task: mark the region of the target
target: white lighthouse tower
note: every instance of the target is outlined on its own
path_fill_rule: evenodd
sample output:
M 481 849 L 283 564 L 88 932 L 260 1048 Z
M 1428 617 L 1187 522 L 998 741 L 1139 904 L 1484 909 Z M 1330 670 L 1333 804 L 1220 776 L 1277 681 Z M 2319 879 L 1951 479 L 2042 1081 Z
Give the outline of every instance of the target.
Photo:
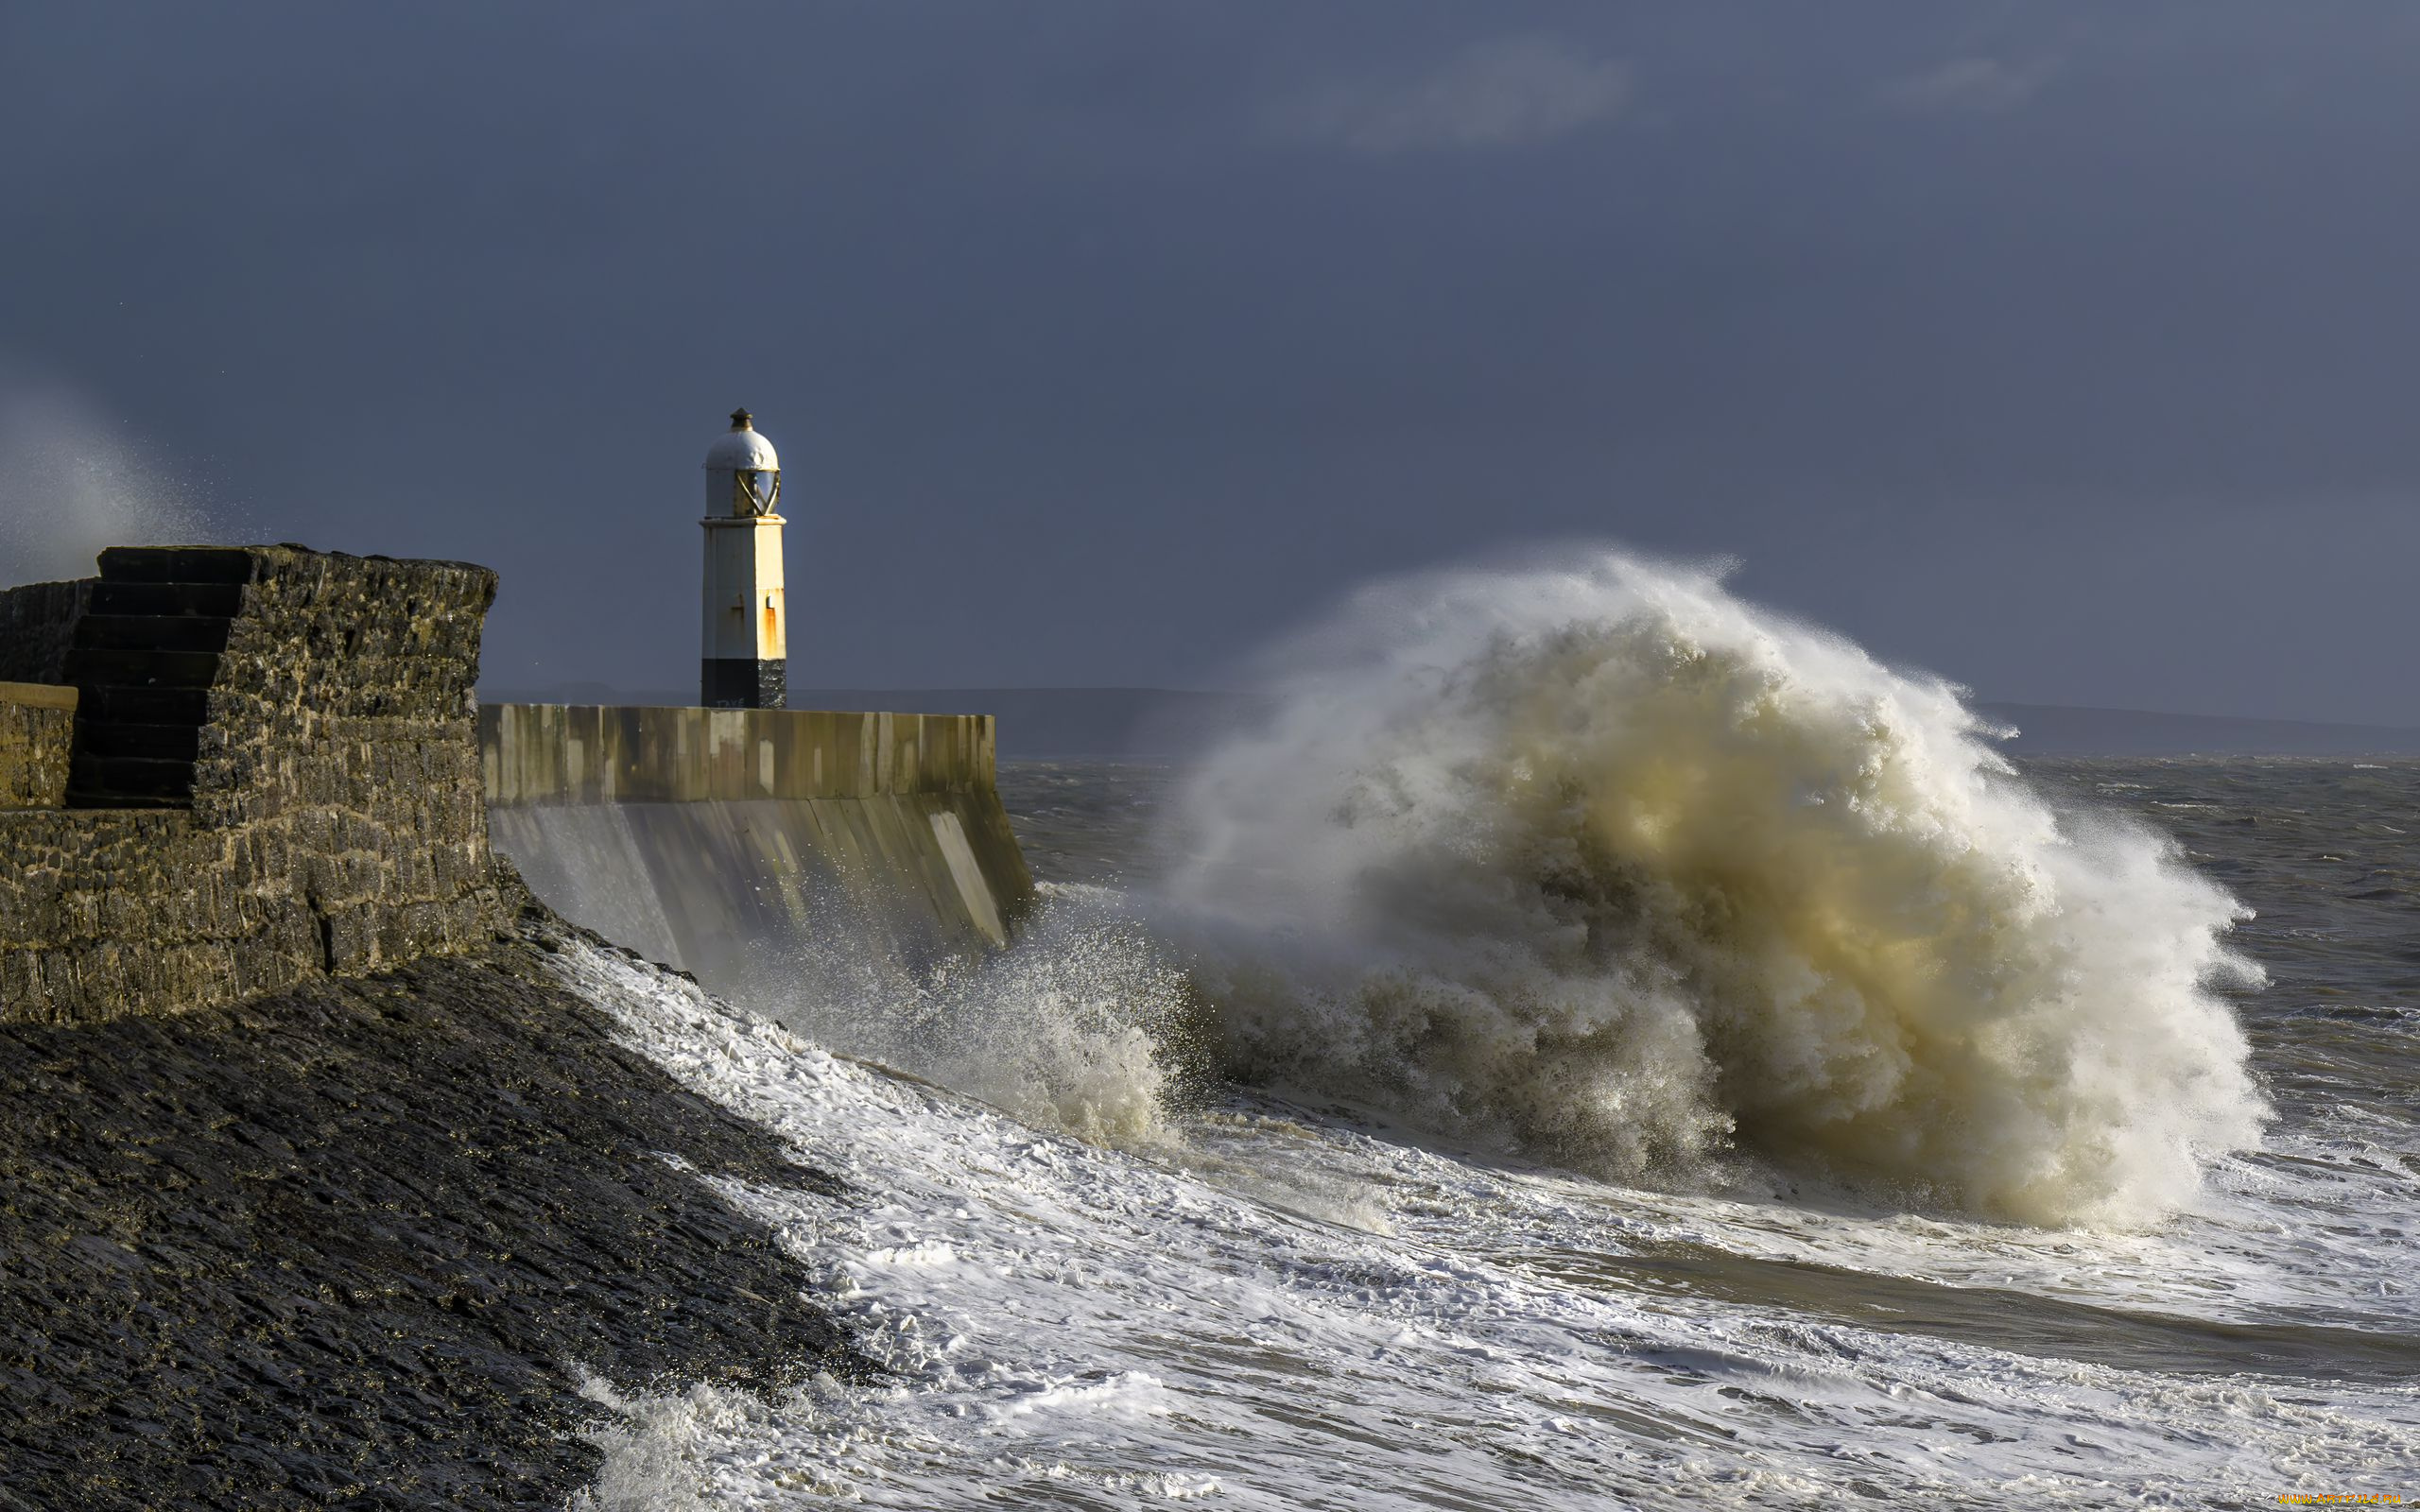
M 754 430 L 749 410 L 739 409 L 732 414 L 732 428 L 711 445 L 705 458 L 706 496 L 701 679 L 701 704 L 725 708 L 783 708 L 786 703 L 786 606 L 785 600 L 782 518 L 775 510 L 780 490 L 780 465 L 773 446 Z

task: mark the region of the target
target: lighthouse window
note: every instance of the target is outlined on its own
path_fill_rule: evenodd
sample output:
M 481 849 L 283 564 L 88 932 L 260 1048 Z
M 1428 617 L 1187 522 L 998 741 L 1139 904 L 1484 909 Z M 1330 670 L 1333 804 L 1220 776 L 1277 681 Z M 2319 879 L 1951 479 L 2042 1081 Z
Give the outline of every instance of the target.
M 735 475 L 738 495 L 734 502 L 738 512 L 759 515 L 770 513 L 779 496 L 779 470 L 740 471 Z

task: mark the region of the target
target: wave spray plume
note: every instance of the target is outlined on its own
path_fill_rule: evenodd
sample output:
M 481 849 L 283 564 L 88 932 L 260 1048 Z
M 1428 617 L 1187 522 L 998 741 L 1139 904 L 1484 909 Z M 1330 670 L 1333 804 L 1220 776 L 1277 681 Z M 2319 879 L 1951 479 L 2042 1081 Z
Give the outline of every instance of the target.
M 2222 941 L 2241 910 L 2144 829 L 2054 808 L 2019 779 L 1950 685 L 1888 669 L 1850 643 L 1748 606 L 1714 574 L 1599 552 L 1564 567 L 1436 575 L 1375 587 L 1271 657 L 1274 717 L 1214 752 L 1189 776 L 1177 811 L 1189 861 L 1168 887 L 1169 921 L 1200 942 L 1199 982 L 1222 1013 L 1234 1071 L 1250 1078 L 1373 1101 L 1445 1132 L 1506 1143 L 1618 1178 L 1699 1174 L 1727 1146 L 1914 1201 L 2033 1223 L 2140 1226 L 2191 1200 L 2204 1158 L 2256 1142 L 2266 1112 L 2247 1071 L 2248 1044 L 2215 986 L 2259 979 Z

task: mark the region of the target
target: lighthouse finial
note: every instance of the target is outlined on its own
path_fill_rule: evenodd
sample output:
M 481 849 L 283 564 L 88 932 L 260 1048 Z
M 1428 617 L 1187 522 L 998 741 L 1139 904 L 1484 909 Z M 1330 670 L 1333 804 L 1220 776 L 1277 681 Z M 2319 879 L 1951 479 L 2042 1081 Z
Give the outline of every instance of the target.
M 732 412 L 731 419 L 733 430 L 752 429 L 752 417 L 749 410 L 743 407 Z

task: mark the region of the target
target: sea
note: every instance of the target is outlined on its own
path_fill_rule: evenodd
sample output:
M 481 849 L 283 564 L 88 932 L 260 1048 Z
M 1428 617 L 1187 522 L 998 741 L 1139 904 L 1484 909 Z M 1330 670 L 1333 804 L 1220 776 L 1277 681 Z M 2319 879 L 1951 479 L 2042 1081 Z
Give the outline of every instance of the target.
M 838 935 L 791 946 L 728 996 L 605 950 L 568 951 L 558 967 L 648 1056 L 856 1187 L 841 1197 L 722 1181 L 727 1200 L 772 1227 L 889 1375 L 873 1387 L 819 1379 L 774 1400 L 707 1386 L 591 1395 L 611 1411 L 590 1507 L 1456 1509 L 1726 1506 L 2257 1506 L 2420 1496 L 2420 762 L 2188 757 L 2018 760 L 1956 688 L 1734 598 L 1717 575 L 1609 557 L 1553 567 L 1435 575 L 1375 588 L 1255 664 L 1270 703 L 1253 726 L 1169 760 L 1008 762 L 999 782 L 1042 893 L 1013 945 L 987 960 L 912 971 Z

